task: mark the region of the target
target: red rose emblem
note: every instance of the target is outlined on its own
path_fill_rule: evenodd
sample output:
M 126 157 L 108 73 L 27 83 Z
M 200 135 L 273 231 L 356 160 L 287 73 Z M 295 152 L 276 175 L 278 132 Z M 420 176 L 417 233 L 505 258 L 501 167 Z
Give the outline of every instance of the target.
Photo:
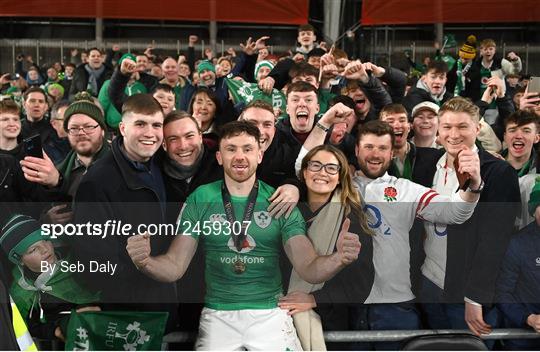
M 393 187 L 388 187 L 384 189 L 384 199 L 387 201 L 395 201 L 397 196 L 397 190 Z

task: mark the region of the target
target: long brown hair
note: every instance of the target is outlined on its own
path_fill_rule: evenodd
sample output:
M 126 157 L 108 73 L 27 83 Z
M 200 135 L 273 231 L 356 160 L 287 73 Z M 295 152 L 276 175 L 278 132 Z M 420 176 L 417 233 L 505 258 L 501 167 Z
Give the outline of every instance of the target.
M 373 235 L 373 231 L 369 228 L 366 215 L 362 208 L 362 204 L 361 195 L 355 189 L 352 182 L 352 178 L 346 157 L 339 149 L 331 145 L 323 144 L 325 145 L 320 145 L 310 150 L 303 159 L 301 164 L 301 168 L 299 176 L 301 181 L 305 184 L 305 180 L 303 174 L 307 167 L 309 161 L 320 151 L 326 151 L 332 153 L 338 161 L 340 166 L 339 174 L 339 182 L 336 188 L 339 188 L 341 192 L 341 198 L 340 200 L 345 209 L 345 216 L 351 215 L 357 218 L 361 228 L 366 234 Z

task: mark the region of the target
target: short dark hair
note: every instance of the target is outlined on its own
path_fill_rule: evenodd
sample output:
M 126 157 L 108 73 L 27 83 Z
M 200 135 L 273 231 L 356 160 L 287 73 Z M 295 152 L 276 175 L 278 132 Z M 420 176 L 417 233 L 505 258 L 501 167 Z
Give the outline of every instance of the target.
M 153 115 L 159 112 L 163 113 L 162 108 L 158 101 L 149 94 L 136 94 L 127 98 L 124 103 L 122 107 L 122 116 L 131 113 L 136 113 L 146 115 Z
M 405 114 L 409 120 L 409 116 L 407 111 L 405 107 L 401 104 L 397 104 L 393 103 L 394 104 L 388 104 L 383 107 L 380 112 L 378 118 L 381 119 L 386 115 L 393 114 Z
M 199 123 L 195 118 L 185 111 L 178 110 L 176 111 L 172 111 L 168 114 L 167 115 L 164 120 L 163 127 L 164 127 L 170 123 L 183 119 L 190 119 L 196 126 L 198 132 L 202 134 L 202 131 L 199 125 Z
M 257 144 L 260 144 L 260 131 L 255 125 L 250 122 L 241 120 L 239 121 L 235 121 L 229 122 L 225 124 L 220 127 L 219 132 L 218 145 L 220 144 L 222 139 L 225 139 L 230 137 L 237 136 L 243 133 L 253 137 L 257 142 Z
M 324 49 L 320 48 L 315 48 L 311 50 L 307 53 L 307 57 L 308 59 L 311 57 L 321 57 L 327 53 Z
M 100 49 L 96 47 L 94 47 L 90 48 L 87 52 L 88 54 L 92 51 L 98 51 L 102 56 L 103 54 L 103 53 Z
M 529 109 L 523 110 L 518 110 L 513 113 L 504 120 L 505 131 L 509 123 L 514 123 L 519 127 L 532 123 L 534 123 L 538 132 L 536 133 L 540 132 L 540 118 L 536 115 L 534 111 Z
M 164 91 L 168 93 L 174 93 L 174 92 L 171 86 L 167 84 L 161 83 L 159 83 L 152 89 L 151 94 L 153 94 L 157 91 L 160 90 Z
M 428 64 L 426 69 L 426 73 L 429 73 L 430 71 L 434 71 L 434 73 L 439 74 L 444 74 L 448 73 L 448 65 L 443 61 L 433 60 Z
M 69 67 L 76 68 L 75 64 L 71 63 L 66 63 L 64 66 L 64 71 L 66 67 Z
M 297 81 L 299 82 L 292 83 L 288 86 L 287 91 L 287 96 L 292 92 L 313 92 L 317 95 L 317 90 L 312 84 L 302 81 Z
M 291 69 L 289 71 L 289 76 L 291 80 L 296 77 L 305 75 L 306 76 L 313 76 L 317 78 L 319 73 L 319 70 L 318 70 L 312 65 L 304 61 L 302 61 L 292 65 Z
M 306 31 L 310 31 L 314 33 L 315 33 L 315 29 L 312 25 L 308 24 L 303 24 L 298 27 L 298 33 Z
M 393 129 L 388 123 L 378 120 L 373 120 L 365 123 L 359 126 L 358 131 L 357 140 L 357 144 L 359 144 L 361 140 L 362 136 L 370 134 L 378 136 L 390 135 L 391 139 L 391 144 L 393 149 L 395 141 L 395 137 Z
M 44 97 L 47 102 L 47 95 L 43 89 L 39 87 L 35 86 L 33 86 L 26 90 L 24 94 L 24 100 L 25 102 L 28 98 L 29 94 L 36 92 L 39 93 L 43 94 Z

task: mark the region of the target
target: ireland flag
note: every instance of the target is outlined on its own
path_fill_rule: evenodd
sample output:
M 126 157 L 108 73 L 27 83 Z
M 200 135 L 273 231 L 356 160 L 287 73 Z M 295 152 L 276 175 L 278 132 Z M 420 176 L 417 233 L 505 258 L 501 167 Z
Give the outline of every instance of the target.
M 255 100 L 263 100 L 271 104 L 274 108 L 278 108 L 285 112 L 286 101 L 285 96 L 275 88 L 270 95 L 266 94 L 259 89 L 257 84 L 243 81 L 226 78 L 226 84 L 235 104 L 242 102 L 246 105 Z
M 86 312 L 78 314 L 73 310 L 68 324 L 65 350 L 108 350 L 133 351 L 160 350 L 166 323 L 168 316 L 168 312 L 126 312 L 122 311 L 104 312 Z

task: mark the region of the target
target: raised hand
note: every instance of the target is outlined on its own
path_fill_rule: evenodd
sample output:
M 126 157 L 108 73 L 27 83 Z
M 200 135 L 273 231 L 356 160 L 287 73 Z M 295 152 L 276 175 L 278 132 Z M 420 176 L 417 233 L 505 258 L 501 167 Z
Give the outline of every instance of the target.
M 361 243 L 360 243 L 358 235 L 350 232 L 349 233 L 350 221 L 347 217 L 344 222 L 337 241 L 336 245 L 338 254 L 341 260 L 341 263 L 345 265 L 349 265 L 357 259 L 361 248 Z
M 344 70 L 343 76 L 344 75 L 346 79 L 354 80 L 359 80 L 363 83 L 368 83 L 369 79 L 369 77 L 366 71 L 364 66 L 360 60 L 355 60 L 357 61 L 352 61 L 348 63 Z
M 126 249 L 132 261 L 137 268 L 141 269 L 145 267 L 150 257 L 151 249 L 150 241 L 150 237 L 148 233 L 143 233 L 145 234 L 130 236 L 128 239 Z

